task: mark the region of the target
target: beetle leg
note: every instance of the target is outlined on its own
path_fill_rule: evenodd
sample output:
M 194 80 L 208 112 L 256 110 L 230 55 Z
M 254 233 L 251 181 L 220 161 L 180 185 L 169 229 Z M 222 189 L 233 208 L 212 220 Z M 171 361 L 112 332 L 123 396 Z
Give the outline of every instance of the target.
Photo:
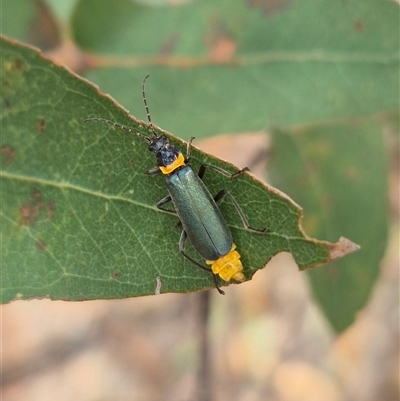
M 191 137 L 189 141 L 187 143 L 187 149 L 186 154 L 185 163 L 188 163 L 191 156 L 192 144 L 192 143 L 195 138 L 196 137 Z
M 181 252 L 183 256 L 187 259 L 193 264 L 202 269 L 210 273 L 212 273 L 212 269 L 202 265 L 190 257 L 185 253 L 185 249 L 187 237 L 187 233 L 184 229 L 181 234 L 180 240 L 179 243 L 179 252 Z
M 225 293 L 219 286 L 217 282 L 217 275 L 213 273 L 212 276 L 213 276 L 214 284 L 217 290 L 221 295 L 225 295 Z
M 160 166 L 157 166 L 147 171 L 147 174 L 151 176 L 155 175 L 159 173 L 161 173 L 161 171 L 159 167 Z
M 214 199 L 217 202 L 221 199 L 226 195 L 228 195 L 229 196 L 237 211 L 242 221 L 242 222 L 246 229 L 257 232 L 263 233 L 267 231 L 267 228 L 261 229 L 254 228 L 250 226 L 245 215 L 242 210 L 240 206 L 234 197 L 230 192 L 230 191 L 226 189 L 222 189 L 222 190 L 218 192 Z
M 199 169 L 198 176 L 202 179 L 203 176 L 205 172 L 206 168 L 211 168 L 229 178 L 234 178 L 242 174 L 247 171 L 250 171 L 248 167 L 246 167 L 232 174 L 225 170 L 219 167 L 209 164 L 202 164 Z
M 198 267 L 210 273 L 212 273 L 214 281 L 214 283 L 216 288 L 220 294 L 225 295 L 225 293 L 219 286 L 217 282 L 216 275 L 212 272 L 211 268 L 202 265 L 193 259 L 185 253 L 185 249 L 187 237 L 187 233 L 184 229 L 181 234 L 180 240 L 179 243 L 179 252 L 188 260 L 193 264 Z
M 172 196 L 168 195 L 162 199 L 157 203 L 156 207 L 159 209 L 168 213 L 176 215 L 177 214 L 175 210 L 171 210 L 163 208 L 163 206 L 167 203 L 171 201 L 171 197 Z
M 254 228 L 250 226 L 245 215 L 242 210 L 240 206 L 232 194 L 227 189 L 223 189 L 213 198 L 217 203 L 221 199 L 226 195 L 228 195 L 235 207 L 241 219 L 244 226 L 248 229 L 252 231 L 259 232 L 263 233 L 267 231 L 267 228 L 261 229 Z M 229 178 L 234 178 L 242 174 L 247 171 L 250 171 L 248 167 L 246 167 L 232 174 L 225 170 L 219 167 L 209 164 L 202 164 L 199 170 L 198 175 L 201 180 L 205 172 L 206 168 L 211 168 Z

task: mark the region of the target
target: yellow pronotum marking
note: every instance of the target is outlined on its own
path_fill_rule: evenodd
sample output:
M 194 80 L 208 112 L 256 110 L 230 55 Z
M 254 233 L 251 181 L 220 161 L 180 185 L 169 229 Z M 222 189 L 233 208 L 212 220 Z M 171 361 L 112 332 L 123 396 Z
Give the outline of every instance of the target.
M 243 274 L 243 268 L 242 264 L 240 260 L 240 254 L 235 250 L 236 246 L 234 243 L 230 251 L 226 256 L 221 256 L 218 260 L 214 261 L 206 261 L 207 264 L 210 265 L 212 270 L 214 274 L 218 274 L 223 280 L 229 282 L 230 280 L 234 280 L 238 282 L 242 282 L 245 278 Z
M 185 165 L 185 159 L 182 153 L 180 153 L 178 157 L 174 162 L 169 165 L 165 167 L 160 167 L 161 172 L 166 175 L 171 173 L 178 168 Z

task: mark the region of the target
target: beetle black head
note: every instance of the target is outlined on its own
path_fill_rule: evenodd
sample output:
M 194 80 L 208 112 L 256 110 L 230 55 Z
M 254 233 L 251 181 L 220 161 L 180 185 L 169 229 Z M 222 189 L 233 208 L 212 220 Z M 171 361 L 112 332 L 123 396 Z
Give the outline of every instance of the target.
M 153 132 L 153 136 L 150 138 L 151 140 L 150 144 L 148 148 L 151 152 L 155 153 L 159 152 L 162 148 L 166 147 L 169 143 L 168 142 L 168 138 L 164 135 L 159 136 L 155 135 L 154 130 Z
M 178 158 L 181 153 L 179 149 L 174 146 L 169 144 L 168 138 L 165 135 L 157 136 L 155 134 L 151 137 L 151 141 L 148 149 L 156 155 L 157 165 L 161 167 L 167 167 L 173 164 Z

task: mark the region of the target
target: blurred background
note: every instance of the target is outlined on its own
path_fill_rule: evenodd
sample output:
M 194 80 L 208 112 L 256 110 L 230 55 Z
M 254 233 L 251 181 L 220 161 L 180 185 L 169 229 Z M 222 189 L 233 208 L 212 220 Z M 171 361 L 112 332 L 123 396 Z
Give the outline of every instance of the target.
M 51 59 L 91 81 L 139 119 L 146 120 L 140 87 L 144 75 L 151 74 L 151 83 L 146 90 L 154 123 L 184 140 L 196 135 L 196 146 L 241 167 L 249 166 L 254 174 L 288 194 L 304 209 L 303 227 L 309 236 L 334 242 L 342 235 L 361 245 L 361 250 L 329 265 L 301 274 L 289 254 L 279 254 L 249 282 L 229 288 L 224 298 L 211 291 L 211 308 L 208 318 L 209 390 L 211 400 L 276 401 L 392 401 L 399 400 L 399 5 L 398 1 L 286 0 L 153 1 L 105 0 L 2 0 L 2 34 L 41 49 Z M 199 293 L 100 301 L 72 303 L 46 300 L 17 301 L 2 306 L 2 399 L 7 401 L 32 400 L 198 400 L 201 396 L 202 343 L 205 331 Z M 7 150 L 2 146 L 2 164 L 7 164 Z

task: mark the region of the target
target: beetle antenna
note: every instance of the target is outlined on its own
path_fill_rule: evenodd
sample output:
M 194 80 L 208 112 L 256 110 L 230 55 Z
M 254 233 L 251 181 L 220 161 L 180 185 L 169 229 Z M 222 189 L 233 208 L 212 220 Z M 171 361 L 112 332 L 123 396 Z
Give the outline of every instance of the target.
M 84 122 L 91 121 L 95 121 L 99 122 L 106 123 L 112 126 L 138 136 L 144 139 L 149 143 L 151 143 L 151 139 L 147 136 L 142 134 L 141 133 L 122 125 L 113 121 L 98 117 L 94 117 L 92 118 L 88 118 L 84 120 Z
M 145 91 L 145 83 L 147 79 L 148 77 L 149 79 L 149 75 L 148 75 L 143 79 L 142 86 L 142 95 L 144 103 L 148 121 L 149 121 L 150 128 L 154 136 L 157 136 L 154 129 L 150 114 L 147 102 Z

